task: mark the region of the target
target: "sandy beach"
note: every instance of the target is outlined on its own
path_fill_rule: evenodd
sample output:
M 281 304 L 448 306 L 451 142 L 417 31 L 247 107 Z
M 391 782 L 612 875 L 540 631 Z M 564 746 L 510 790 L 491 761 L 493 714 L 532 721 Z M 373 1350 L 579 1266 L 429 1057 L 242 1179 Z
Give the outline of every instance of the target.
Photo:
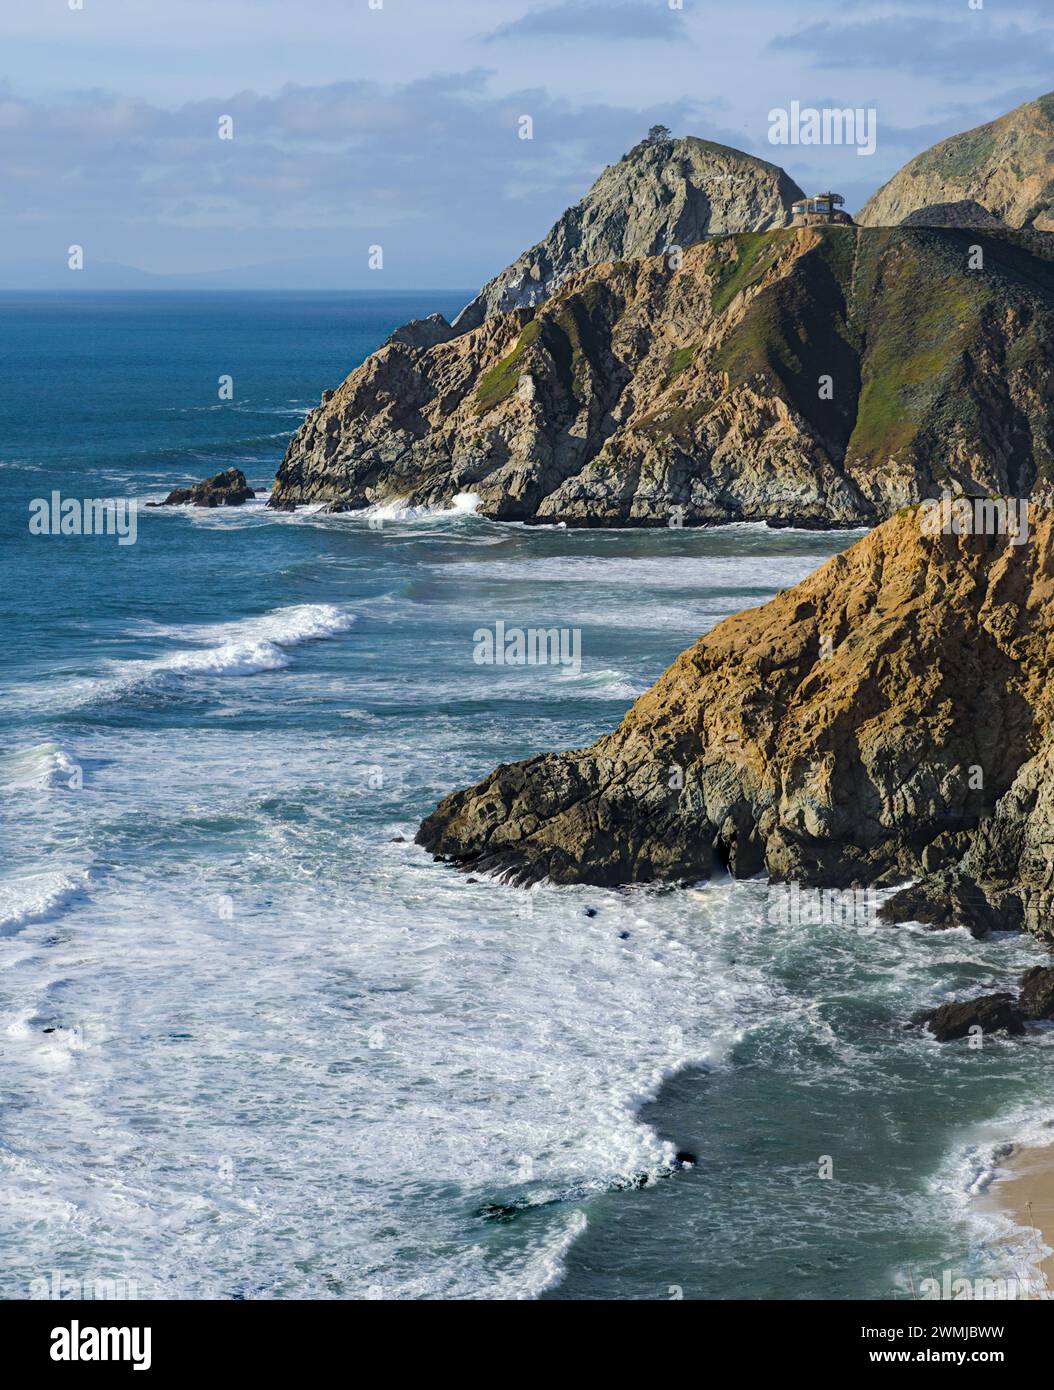
M 999 1180 L 990 1191 L 991 1200 L 1027 1232 L 1031 1229 L 1035 1234 L 1027 1238 L 1027 1247 L 1037 1258 L 1029 1263 L 1045 1278 L 1045 1297 L 1054 1296 L 1054 1254 L 1048 1253 L 1041 1259 L 1044 1248 L 1049 1252 L 1054 1249 L 1054 1146 L 1020 1148 L 1009 1155 L 1003 1164 L 1008 1176 Z

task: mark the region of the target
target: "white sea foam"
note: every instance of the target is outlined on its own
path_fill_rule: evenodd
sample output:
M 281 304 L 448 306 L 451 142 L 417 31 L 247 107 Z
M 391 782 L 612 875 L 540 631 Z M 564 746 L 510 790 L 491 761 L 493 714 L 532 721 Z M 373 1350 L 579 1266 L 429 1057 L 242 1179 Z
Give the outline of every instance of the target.
M 402 522 L 431 521 L 442 518 L 474 515 L 481 501 L 479 494 L 467 492 L 455 495 L 449 507 L 435 507 L 420 505 L 412 505 L 398 501 L 374 504 L 354 511 L 336 514 L 349 519 L 364 519 L 383 522 Z
M 0 936 L 12 935 L 31 924 L 50 920 L 59 915 L 83 896 L 91 881 L 90 871 L 80 869 L 47 872 L 0 879 Z
M 179 626 L 143 624 L 138 631 L 151 636 L 200 645 L 183 647 L 152 658 L 112 662 L 107 675 L 73 680 L 59 680 L 46 687 L 17 688 L 9 693 L 8 701 L 46 708 L 75 708 L 96 700 L 120 698 L 133 690 L 188 678 L 248 676 L 286 668 L 292 661 L 288 651 L 303 644 L 345 634 L 355 622 L 356 616 L 334 604 L 306 604 L 277 609 L 266 614 L 229 623 Z
M 829 558 L 827 552 L 796 555 L 695 556 L 675 555 L 659 558 L 622 555 L 560 555 L 504 560 L 471 560 L 435 563 L 432 568 L 444 575 L 525 583 L 566 583 L 579 585 L 632 587 L 635 591 L 674 588 L 697 588 L 708 591 L 716 587 L 747 588 L 766 593 L 795 584 Z
M 0 787 L 15 789 L 34 787 L 53 789 L 73 789 L 83 783 L 83 770 L 69 751 L 57 742 L 48 741 L 12 753 L 0 761 Z

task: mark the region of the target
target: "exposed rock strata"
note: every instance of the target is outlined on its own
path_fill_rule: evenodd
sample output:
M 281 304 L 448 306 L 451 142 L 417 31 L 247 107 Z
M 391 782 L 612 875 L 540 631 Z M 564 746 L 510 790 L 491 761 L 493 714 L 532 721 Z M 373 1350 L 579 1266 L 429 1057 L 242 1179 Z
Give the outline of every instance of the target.
M 869 524 L 956 481 L 967 490 L 1025 495 L 1054 472 L 1054 241 L 1038 233 L 921 228 L 866 229 L 830 226 L 714 238 L 687 249 L 681 265 L 661 257 L 603 265 L 577 274 L 538 310 L 520 309 L 430 348 L 394 340 L 370 357 L 310 416 L 290 443 L 270 504 L 327 503 L 336 511 L 392 503 L 446 508 L 457 494 L 476 493 L 482 514 L 498 519 L 594 526 L 701 524 L 734 520 L 829 526 Z M 983 248 L 984 273 L 969 270 L 970 247 Z
M 617 729 L 581 751 L 542 754 L 498 769 L 476 786 L 447 797 L 421 826 L 417 841 L 439 857 L 520 882 L 617 884 L 705 878 L 716 867 L 819 886 L 887 884 L 919 875 L 936 900 L 992 912 L 985 925 L 1024 924 L 1039 936 L 1054 936 L 1054 516 L 1036 512 L 1025 545 L 1003 536 L 923 534 L 918 509 L 906 509 L 800 583 L 759 608 L 729 617 L 687 650 L 631 708 Z

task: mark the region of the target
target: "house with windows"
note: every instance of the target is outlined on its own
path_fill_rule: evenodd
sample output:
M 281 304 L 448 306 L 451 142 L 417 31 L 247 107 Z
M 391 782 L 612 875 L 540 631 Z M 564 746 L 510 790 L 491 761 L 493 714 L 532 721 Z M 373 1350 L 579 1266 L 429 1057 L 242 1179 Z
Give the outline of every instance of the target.
M 839 194 L 829 191 L 793 203 L 791 208 L 792 216 L 791 226 L 804 226 L 822 224 L 854 225 L 850 215 L 841 210 L 846 200 Z

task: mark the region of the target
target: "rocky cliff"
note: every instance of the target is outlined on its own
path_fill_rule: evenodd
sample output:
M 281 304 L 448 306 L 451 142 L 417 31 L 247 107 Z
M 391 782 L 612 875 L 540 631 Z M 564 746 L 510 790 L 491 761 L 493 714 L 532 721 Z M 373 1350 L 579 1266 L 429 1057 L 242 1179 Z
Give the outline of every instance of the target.
M 540 304 L 574 273 L 603 262 L 661 254 L 672 246 L 686 247 L 710 235 L 763 230 L 789 225 L 791 203 L 805 195 L 781 168 L 729 147 L 693 137 L 642 142 L 616 164 L 606 168 L 583 199 L 565 212 L 544 238 L 488 283 L 454 321 L 454 330 L 462 333 L 494 315 Z
M 950 903 L 949 926 L 974 902 L 987 913 L 987 925 L 1028 925 L 1039 935 L 1054 938 L 1054 518 L 1034 508 L 1028 536 L 928 534 L 919 509 L 909 507 L 771 603 L 728 618 L 681 655 L 651 689 L 638 699 L 617 729 L 585 750 L 543 754 L 498 769 L 476 786 L 449 796 L 422 824 L 417 841 L 438 856 L 519 882 L 618 884 L 707 877 L 715 867 L 827 887 L 891 882 L 922 873 L 921 901 Z
M 710 238 L 678 256 L 621 260 L 577 273 L 542 305 L 497 316 L 451 341 L 420 345 L 395 339 L 368 359 L 306 421 L 291 443 L 271 495 L 273 507 L 320 501 L 340 510 L 391 502 L 447 507 L 457 494 L 477 494 L 481 513 L 500 519 L 588 525 L 686 525 L 745 519 L 813 525 L 869 524 L 955 480 L 968 489 L 1023 494 L 1051 475 L 1054 439 L 1054 249 L 1042 233 L 944 228 L 808 227 Z
M 994 121 L 946 139 L 911 160 L 867 202 L 856 219 L 865 226 L 897 225 L 910 213 L 927 206 L 973 199 L 1010 226 L 1054 231 L 1054 93 L 1022 105 Z

